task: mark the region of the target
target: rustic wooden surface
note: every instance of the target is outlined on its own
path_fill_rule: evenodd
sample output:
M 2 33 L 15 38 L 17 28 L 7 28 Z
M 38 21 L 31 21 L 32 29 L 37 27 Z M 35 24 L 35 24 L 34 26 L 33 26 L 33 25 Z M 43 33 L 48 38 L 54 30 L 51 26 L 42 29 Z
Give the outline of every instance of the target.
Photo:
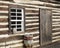
M 60 31 L 60 24 L 59 21 L 60 21 L 60 14 L 59 13 L 60 13 L 60 11 L 59 8 L 56 7 L 59 7 L 59 5 L 56 4 L 52 4 L 52 3 L 44 3 L 44 2 L 38 2 L 36 3 L 34 2 L 32 3 L 30 2 L 30 3 L 28 2 L 28 4 L 23 4 L 21 5 L 21 4 L 16 4 L 16 3 L 13 3 L 11 2 L 10 3 L 9 2 L 7 3 L 7 1 L 5 2 L 5 1 L 0 1 L 0 18 L 1 20 L 0 20 L 0 36 L 2 33 L 3 35 L 8 34 L 9 31 L 8 26 L 9 24 L 7 19 L 8 19 L 8 14 L 9 12 L 8 12 L 8 7 L 9 7 L 9 5 L 12 5 L 13 4 L 14 5 L 20 6 L 25 8 L 25 11 L 26 13 L 25 13 L 25 18 L 26 20 L 25 21 L 26 21 L 26 32 L 29 33 L 33 34 L 33 39 L 34 41 L 33 42 L 34 44 L 33 44 L 33 48 L 39 48 L 40 47 L 40 44 L 39 44 L 39 21 L 38 18 L 39 18 L 39 8 L 45 8 L 46 10 L 47 8 L 44 7 L 49 7 L 50 9 L 53 8 L 53 10 L 52 11 L 54 11 L 52 12 L 52 26 L 53 28 L 52 28 L 52 42 L 55 42 L 60 40 L 59 34 L 60 35 L 60 32 L 59 31 Z M 25 32 L 19 34 L 11 34 L 9 35 L 10 37 L 6 38 L 6 39 L 2 38 L 2 39 L 0 38 L 0 48 L 5 48 L 6 47 L 6 48 L 23 48 L 24 45 L 24 43 L 23 43 L 23 35 L 22 36 L 19 35 L 24 34 Z M 47 5 L 45 6 L 45 5 Z M 50 8 L 50 7 L 52 7 Z M 34 16 L 32 17 L 32 16 Z M 29 5 L 28 4 L 29 4 Z M 55 9 L 56 8 L 56 9 Z M 2 11 L 2 12 L 1 12 Z M 58 13 L 58 14 L 57 13 Z M 59 19 L 58 19 L 59 18 Z

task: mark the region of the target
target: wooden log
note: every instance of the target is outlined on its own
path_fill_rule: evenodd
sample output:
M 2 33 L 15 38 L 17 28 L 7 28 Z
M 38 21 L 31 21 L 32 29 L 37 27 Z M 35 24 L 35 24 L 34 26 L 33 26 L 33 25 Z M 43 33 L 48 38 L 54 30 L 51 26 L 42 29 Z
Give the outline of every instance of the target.
M 60 32 L 59 32 L 52 33 L 53 36 L 58 35 L 60 35 Z
M 8 18 L 0 18 L 0 22 L 8 22 Z
M 8 28 L 8 25 L 0 25 L 0 28 Z
M 8 22 L 0 22 L 0 25 L 8 25 Z

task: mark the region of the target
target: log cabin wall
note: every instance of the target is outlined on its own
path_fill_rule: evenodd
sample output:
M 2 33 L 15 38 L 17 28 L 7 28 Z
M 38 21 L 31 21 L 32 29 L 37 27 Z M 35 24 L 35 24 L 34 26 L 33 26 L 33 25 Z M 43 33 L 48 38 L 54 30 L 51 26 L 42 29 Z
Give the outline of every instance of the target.
M 25 23 L 26 21 L 25 25 L 26 29 L 25 27 L 25 32 L 21 32 L 20 34 L 9 34 L 9 37 L 7 38 L 0 38 L 0 48 L 23 48 L 24 43 L 23 42 L 23 37 L 24 33 L 28 32 L 29 33 L 33 34 L 33 38 L 34 42 L 33 47 L 35 48 L 39 48 L 40 44 L 39 43 L 39 8 L 41 8 L 41 7 L 46 9 L 46 7 L 49 7 L 51 10 L 52 8 L 52 42 L 55 42 L 60 40 L 60 35 L 59 37 L 60 33 L 59 30 L 60 32 L 60 26 L 59 28 L 60 24 L 59 26 L 60 16 L 59 18 L 60 14 L 60 8 L 56 8 L 59 7 L 60 6 L 56 4 L 56 5 L 49 3 L 51 4 L 47 3 L 45 4 L 47 5 L 42 4 L 41 5 L 39 1 L 37 4 L 29 2 L 30 3 L 26 3 L 22 4 L 24 3 L 18 4 L 5 1 L 0 1 L 0 35 L 3 34 L 4 35 L 9 33 L 9 31 L 8 24 L 9 26 L 8 19 L 9 14 L 8 16 L 9 12 L 8 10 L 10 5 L 15 5 L 20 6 L 25 8 Z M 42 3 L 42 2 L 41 1 L 41 3 Z M 49 6 L 49 5 L 50 5 L 51 6 Z M 32 18 L 32 16 L 33 16 L 33 17 Z M 57 6 L 57 7 L 56 7 L 56 6 Z

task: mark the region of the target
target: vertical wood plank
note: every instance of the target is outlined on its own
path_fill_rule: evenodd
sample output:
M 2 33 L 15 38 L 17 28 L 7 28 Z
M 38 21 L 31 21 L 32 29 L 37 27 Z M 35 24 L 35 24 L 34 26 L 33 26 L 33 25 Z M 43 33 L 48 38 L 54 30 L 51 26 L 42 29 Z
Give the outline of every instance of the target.
M 51 19 L 52 15 L 51 17 L 52 13 L 51 15 L 51 10 L 44 9 L 40 9 L 40 43 L 41 45 L 45 45 L 51 43 L 52 39 L 52 34 L 51 36 L 52 32 L 52 17 Z

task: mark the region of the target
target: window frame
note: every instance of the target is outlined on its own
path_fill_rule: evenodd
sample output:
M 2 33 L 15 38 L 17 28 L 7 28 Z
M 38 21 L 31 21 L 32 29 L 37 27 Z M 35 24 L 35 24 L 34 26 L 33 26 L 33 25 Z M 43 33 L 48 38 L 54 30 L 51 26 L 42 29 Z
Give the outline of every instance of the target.
M 25 32 L 25 8 L 21 7 L 17 5 L 10 5 L 8 11 L 9 11 L 8 15 L 8 19 L 9 27 L 9 34 L 12 33 L 10 34 L 17 33 Z M 21 26 L 21 31 L 19 31 L 13 32 L 13 28 L 11 32 L 11 14 L 10 16 L 11 11 L 10 10 L 12 9 L 22 9 L 22 13 L 21 11 L 22 15 L 21 16 L 22 20 L 19 22 L 23 22 L 21 24 L 22 28 Z M 14 21 L 17 22 L 19 21 Z M 17 17 L 16 16 L 16 18 L 17 18 Z M 16 28 L 16 30 L 17 30 L 17 29 Z

